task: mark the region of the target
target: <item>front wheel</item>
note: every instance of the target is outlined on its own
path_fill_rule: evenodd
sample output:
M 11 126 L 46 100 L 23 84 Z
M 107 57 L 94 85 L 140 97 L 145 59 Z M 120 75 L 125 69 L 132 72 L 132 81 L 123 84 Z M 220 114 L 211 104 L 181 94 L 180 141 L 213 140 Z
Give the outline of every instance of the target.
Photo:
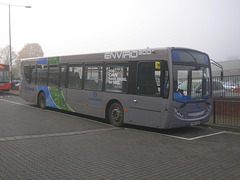
M 41 92 L 38 99 L 38 104 L 40 108 L 45 109 L 46 107 L 46 97 L 44 92 Z
M 111 105 L 108 112 L 109 122 L 113 125 L 119 127 L 123 125 L 123 123 L 124 115 L 122 106 L 118 103 L 117 102 L 112 104 Z

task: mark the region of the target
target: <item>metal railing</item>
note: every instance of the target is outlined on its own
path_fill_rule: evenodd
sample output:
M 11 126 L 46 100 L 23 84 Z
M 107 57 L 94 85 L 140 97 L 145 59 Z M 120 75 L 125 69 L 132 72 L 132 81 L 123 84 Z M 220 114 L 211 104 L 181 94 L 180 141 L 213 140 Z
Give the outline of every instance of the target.
M 213 87 L 213 106 L 211 116 L 209 123 L 225 126 L 235 127 L 240 128 L 240 75 L 236 75 L 238 76 L 224 76 L 222 81 L 221 82 L 221 77 L 213 77 L 213 86 L 215 81 L 216 82 L 220 85 L 222 84 L 223 88 L 220 92 L 220 97 L 219 94 L 214 93 L 214 88 L 217 89 L 215 88 L 217 87 Z
M 224 76 L 222 81 L 221 82 L 221 77 L 213 77 L 213 85 L 217 82 L 218 84 L 222 84 L 223 88 L 219 88 L 222 89 L 221 92 L 221 97 L 231 97 L 235 98 L 236 97 L 240 97 L 240 75 L 236 75 L 238 76 Z M 215 94 L 213 93 L 213 97 L 218 97 L 220 96 L 215 96 Z M 213 88 L 213 92 L 214 92 L 214 86 Z
M 213 103 L 212 115 L 210 119 L 210 123 L 216 124 L 219 125 L 234 127 L 240 127 L 240 98 L 236 100 L 224 100 L 224 98 L 221 99 L 223 100 L 214 100 Z

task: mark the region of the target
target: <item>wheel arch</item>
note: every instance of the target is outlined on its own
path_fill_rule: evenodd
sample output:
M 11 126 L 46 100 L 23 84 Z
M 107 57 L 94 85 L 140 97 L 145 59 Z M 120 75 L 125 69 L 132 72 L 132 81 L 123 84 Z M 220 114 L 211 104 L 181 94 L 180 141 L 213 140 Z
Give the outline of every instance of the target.
M 120 104 L 120 101 L 116 99 L 111 99 L 107 104 L 106 108 L 105 109 L 105 118 L 108 123 L 109 121 L 108 113 L 110 106 L 114 103 L 118 103 L 123 107 L 121 102 Z
M 38 93 L 37 100 L 37 106 L 39 106 L 39 97 L 41 93 L 44 93 L 46 96 L 46 93 L 42 90 L 41 89 Z

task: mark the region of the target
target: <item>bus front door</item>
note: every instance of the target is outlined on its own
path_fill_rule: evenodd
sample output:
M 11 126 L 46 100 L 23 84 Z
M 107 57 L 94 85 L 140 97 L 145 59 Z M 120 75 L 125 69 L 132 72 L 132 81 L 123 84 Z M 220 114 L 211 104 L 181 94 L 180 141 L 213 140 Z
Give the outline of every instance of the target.
M 157 128 L 160 127 L 161 121 L 163 118 L 167 118 L 165 116 L 164 109 L 166 101 L 165 99 L 153 97 L 141 96 L 134 95 L 129 98 L 129 104 L 128 119 L 126 123 L 131 124 L 144 126 L 153 127 Z

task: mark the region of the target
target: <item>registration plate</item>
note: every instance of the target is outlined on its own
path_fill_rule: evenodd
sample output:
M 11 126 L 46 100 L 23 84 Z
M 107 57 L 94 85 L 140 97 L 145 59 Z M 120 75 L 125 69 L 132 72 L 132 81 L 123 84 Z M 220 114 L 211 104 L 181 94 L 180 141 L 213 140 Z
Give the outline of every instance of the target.
M 191 126 L 199 125 L 200 123 L 200 121 L 194 121 L 196 122 L 191 122 Z

